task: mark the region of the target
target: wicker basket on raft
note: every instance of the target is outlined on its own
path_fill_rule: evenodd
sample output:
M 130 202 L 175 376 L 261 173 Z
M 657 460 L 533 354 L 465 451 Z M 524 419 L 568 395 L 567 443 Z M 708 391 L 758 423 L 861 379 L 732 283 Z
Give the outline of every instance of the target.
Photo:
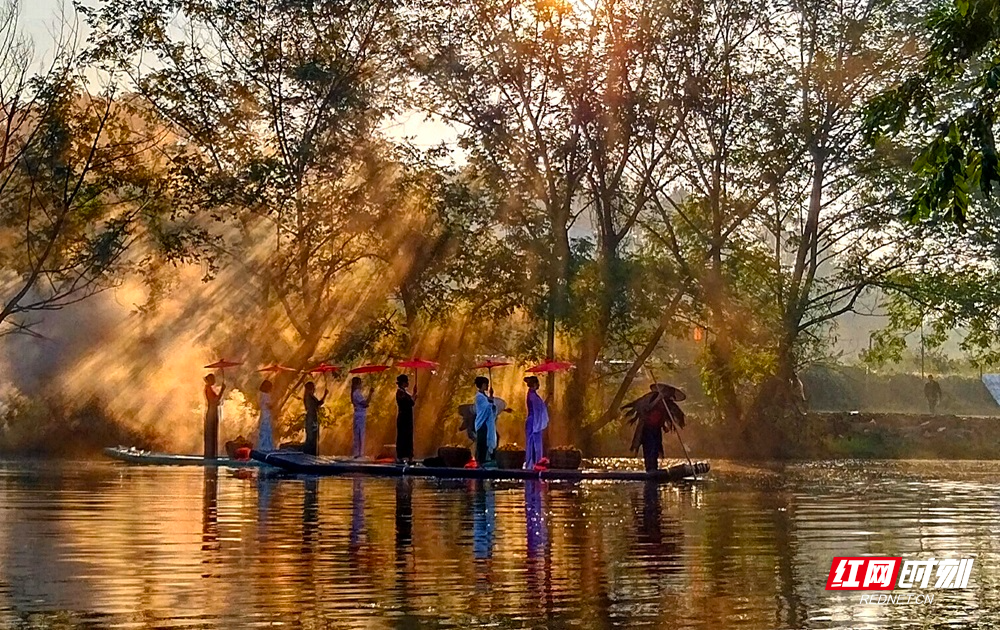
M 574 470 L 578 469 L 582 462 L 582 451 L 572 446 L 561 446 L 553 448 L 548 451 L 549 467 L 553 469 Z
M 496 449 L 495 455 L 497 467 L 501 469 L 521 469 L 524 465 L 527 452 L 516 444 L 506 444 Z

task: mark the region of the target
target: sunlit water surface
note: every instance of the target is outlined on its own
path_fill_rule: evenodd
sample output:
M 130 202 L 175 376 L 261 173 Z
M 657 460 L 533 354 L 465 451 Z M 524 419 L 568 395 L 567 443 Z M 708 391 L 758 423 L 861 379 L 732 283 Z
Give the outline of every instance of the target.
M 416 628 L 420 627 L 683 628 L 1000 628 L 1000 559 L 993 541 L 998 529 L 1000 467 L 989 462 L 826 462 L 771 469 L 718 462 L 709 480 L 687 485 L 516 483 L 340 478 L 309 479 L 195 469 L 126 466 L 110 463 L 0 462 L 0 628 Z M 968 590 L 935 591 L 931 604 L 880 606 L 858 604 L 859 594 L 824 591 L 832 556 L 869 554 L 946 558 L 976 557 Z

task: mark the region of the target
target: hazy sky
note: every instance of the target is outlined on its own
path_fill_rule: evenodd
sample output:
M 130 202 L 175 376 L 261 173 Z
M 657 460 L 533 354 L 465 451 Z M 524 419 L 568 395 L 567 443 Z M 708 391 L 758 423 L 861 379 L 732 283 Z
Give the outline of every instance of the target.
M 21 8 L 21 27 L 31 37 L 35 44 L 36 52 L 41 56 L 47 56 L 52 50 L 54 38 L 53 34 L 58 31 L 60 20 L 60 12 L 65 10 L 65 15 L 69 18 L 75 18 L 75 12 L 70 2 L 61 0 L 35 0 L 27 2 L 20 0 Z

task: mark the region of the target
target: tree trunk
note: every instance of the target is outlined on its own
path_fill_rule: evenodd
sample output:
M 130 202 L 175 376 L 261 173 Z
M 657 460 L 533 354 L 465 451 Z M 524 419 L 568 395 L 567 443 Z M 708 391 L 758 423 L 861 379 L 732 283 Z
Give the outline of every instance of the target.
M 683 292 L 678 292 L 667 307 L 661 317 L 659 324 L 639 354 L 633 361 L 618 388 L 611 402 L 599 420 L 584 427 L 581 433 L 581 446 L 592 446 L 594 438 L 598 432 L 619 417 L 620 409 L 631 385 L 660 342 L 681 303 Z
M 583 436 L 582 428 L 587 421 L 587 397 L 592 388 L 596 370 L 596 364 L 607 342 L 611 321 L 615 289 L 611 270 L 607 267 L 614 262 L 605 261 L 602 277 L 601 295 L 599 300 L 596 324 L 585 332 L 580 342 L 580 351 L 566 397 L 566 420 L 571 434 Z
M 550 272 L 550 291 L 549 316 L 546 348 L 548 360 L 555 360 L 556 323 L 565 316 L 568 306 L 568 285 L 570 261 L 570 251 L 567 225 L 569 216 L 559 216 L 557 220 L 558 226 L 554 226 L 554 246 L 552 266 Z M 555 373 L 549 373 L 546 378 L 546 390 L 551 402 L 550 436 L 555 443 L 565 443 L 570 437 L 569 425 L 566 421 L 565 405 L 561 396 L 557 396 Z

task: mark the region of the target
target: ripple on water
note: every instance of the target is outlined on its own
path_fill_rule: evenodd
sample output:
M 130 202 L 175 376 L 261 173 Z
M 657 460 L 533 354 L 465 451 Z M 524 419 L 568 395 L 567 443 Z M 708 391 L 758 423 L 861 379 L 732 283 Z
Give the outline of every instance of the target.
M 762 467 L 719 462 L 706 482 L 679 486 L 651 486 L 633 483 L 524 483 L 386 479 L 237 477 L 224 471 L 131 467 L 102 463 L 0 463 L 0 627 L 124 628 L 349 627 L 525 627 L 858 628 L 991 627 L 1000 612 L 1000 563 L 994 544 L 1000 475 L 987 462 L 837 462 Z M 824 591 L 832 556 L 866 554 L 977 558 L 969 591 L 935 591 L 935 602 L 918 606 L 860 606 L 857 595 Z

